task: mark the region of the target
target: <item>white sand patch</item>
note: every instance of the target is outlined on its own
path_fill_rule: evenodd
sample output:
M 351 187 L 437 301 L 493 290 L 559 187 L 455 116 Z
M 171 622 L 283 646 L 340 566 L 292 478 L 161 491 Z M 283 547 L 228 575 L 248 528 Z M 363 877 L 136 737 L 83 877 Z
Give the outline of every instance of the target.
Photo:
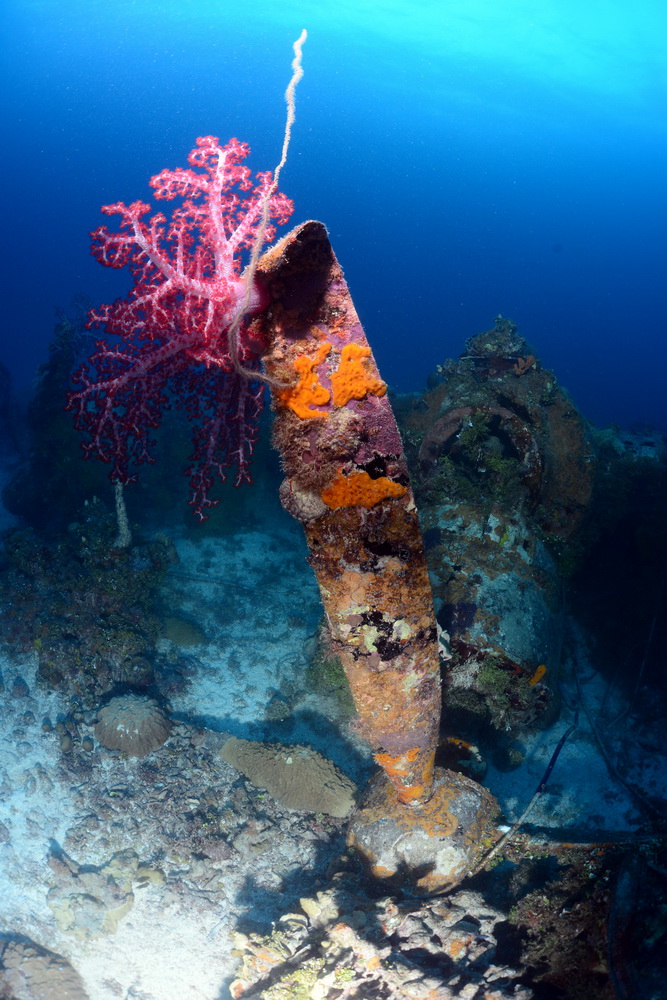
M 0 880 L 2 884 L 2 903 L 0 921 L 7 921 L 10 914 L 25 919 L 28 926 L 38 926 L 51 921 L 51 913 L 46 904 L 44 890 L 44 867 L 50 841 L 61 842 L 76 813 L 74 801 L 61 784 L 58 765 L 59 753 L 54 737 L 41 732 L 41 723 L 46 716 L 55 721 L 65 708 L 58 694 L 38 688 L 35 681 L 36 656 L 11 659 L 3 658 L 0 666 L 6 688 L 0 699 L 0 820 L 9 835 L 0 846 Z M 28 696 L 15 698 L 10 694 L 13 682 L 18 675 L 26 681 L 30 692 Z M 33 713 L 33 721 L 25 722 L 26 713 Z
M 321 613 L 317 585 L 305 559 L 306 549 L 301 535 L 295 532 L 282 538 L 259 531 L 249 531 L 229 538 L 209 540 L 202 545 L 183 538 L 174 540 L 181 562 L 169 575 L 169 582 L 181 613 L 191 617 L 205 633 L 207 642 L 195 650 L 203 665 L 184 692 L 171 698 L 174 713 L 202 714 L 241 723 L 263 720 L 270 698 L 284 691 L 290 682 L 301 682 L 305 664 L 304 645 L 315 629 Z

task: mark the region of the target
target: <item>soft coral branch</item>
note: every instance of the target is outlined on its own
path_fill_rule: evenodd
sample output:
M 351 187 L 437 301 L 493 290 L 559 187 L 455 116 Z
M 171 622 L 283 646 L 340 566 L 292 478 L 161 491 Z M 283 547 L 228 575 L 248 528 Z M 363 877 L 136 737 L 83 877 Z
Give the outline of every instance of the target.
M 245 285 L 241 271 L 241 254 L 252 247 L 261 224 L 263 205 L 268 196 L 269 218 L 282 225 L 292 212 L 292 202 L 279 192 L 271 193 L 271 173 L 259 173 L 253 182 L 243 159 L 250 153 L 247 145 L 232 138 L 223 148 L 216 137 L 201 137 L 188 157 L 191 169 L 164 170 L 149 181 L 158 200 L 183 199 L 169 215 L 159 212 L 146 219 L 152 208 L 142 201 L 104 205 L 104 214 L 120 216 L 120 228 L 114 232 L 103 226 L 92 233 L 94 257 L 106 266 L 129 269 L 135 282 L 128 296 L 90 312 L 89 325 L 104 327 L 110 340 L 99 340 L 91 357 L 73 376 L 77 388 L 68 396 L 68 408 L 74 411 L 76 426 L 85 433 L 84 452 L 111 463 L 111 479 L 128 483 L 133 465 L 152 460 L 152 431 L 159 426 L 163 411 L 174 402 L 183 407 L 194 424 L 194 449 L 189 470 L 194 510 L 202 518 L 215 477 L 225 478 L 225 469 L 236 465 L 236 484 L 249 478 L 248 464 L 256 434 L 256 420 L 262 404 L 262 388 L 248 384 L 240 370 L 258 366 L 257 346 L 245 338 L 245 328 L 241 324 L 233 363 L 228 333 L 244 303 Z M 255 283 L 247 312 L 259 312 L 265 303 L 265 292 Z M 276 231 L 270 225 L 263 237 L 269 241 Z

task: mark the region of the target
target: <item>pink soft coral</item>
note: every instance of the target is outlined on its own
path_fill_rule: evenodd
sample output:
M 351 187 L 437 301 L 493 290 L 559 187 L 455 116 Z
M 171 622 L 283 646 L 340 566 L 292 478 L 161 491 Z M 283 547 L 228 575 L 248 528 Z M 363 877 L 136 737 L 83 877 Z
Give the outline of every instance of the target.
M 111 341 L 98 340 L 95 351 L 73 376 L 79 387 L 68 395 L 68 408 L 75 412 L 75 424 L 86 436 L 84 452 L 111 463 L 111 479 L 125 484 L 132 479 L 131 466 L 151 460 L 151 431 L 159 425 L 164 410 L 173 404 L 183 407 L 194 425 L 194 448 L 188 470 L 192 492 L 190 502 L 199 516 L 214 503 L 209 496 L 215 474 L 225 479 L 225 469 L 236 465 L 236 484 L 249 479 L 248 464 L 257 432 L 256 421 L 262 404 L 263 386 L 249 381 L 238 368 L 256 368 L 262 345 L 250 340 L 244 325 L 239 326 L 236 365 L 229 344 L 229 330 L 243 305 L 245 286 L 241 273 L 241 252 L 252 247 L 262 220 L 262 209 L 272 183 L 271 173 L 258 173 L 253 187 L 250 170 L 242 164 L 250 148 L 234 138 L 221 148 L 216 137 L 199 137 L 188 159 L 192 169 L 164 170 L 149 181 L 157 199 L 183 199 L 168 218 L 162 212 L 146 217 L 152 208 L 143 202 L 103 206 L 103 213 L 122 217 L 117 233 L 101 227 L 92 233 L 94 256 L 107 267 L 128 268 L 135 282 L 128 296 L 90 313 L 90 326 L 103 326 Z M 277 191 L 269 196 L 269 217 L 281 225 L 294 210 L 291 201 Z M 255 283 L 247 312 L 258 312 L 266 305 L 264 289 Z M 269 225 L 263 237 L 269 241 L 275 233 Z

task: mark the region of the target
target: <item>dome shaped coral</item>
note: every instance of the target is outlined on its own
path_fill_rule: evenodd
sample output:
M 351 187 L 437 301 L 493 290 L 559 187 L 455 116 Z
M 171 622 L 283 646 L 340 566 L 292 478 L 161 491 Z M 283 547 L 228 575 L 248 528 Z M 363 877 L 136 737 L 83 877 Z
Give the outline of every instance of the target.
M 170 733 L 171 723 L 156 701 L 143 696 L 129 694 L 115 697 L 100 710 L 94 732 L 98 742 L 108 749 L 122 751 L 131 757 L 142 757 L 163 745 Z

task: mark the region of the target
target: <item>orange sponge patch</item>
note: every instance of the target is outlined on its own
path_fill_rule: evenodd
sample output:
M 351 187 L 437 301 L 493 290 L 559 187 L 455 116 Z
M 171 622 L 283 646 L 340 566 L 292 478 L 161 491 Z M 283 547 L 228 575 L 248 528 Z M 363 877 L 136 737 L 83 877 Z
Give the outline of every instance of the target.
M 529 685 L 534 686 L 538 684 L 542 679 L 547 672 L 547 668 L 545 664 L 540 664 L 536 669 L 534 673 L 529 680 Z
M 324 489 L 321 495 L 323 501 L 330 509 L 334 510 L 342 507 L 359 506 L 370 508 L 382 500 L 391 497 L 401 497 L 407 492 L 406 487 L 385 477 L 373 479 L 365 472 L 356 473 L 347 477 L 339 472 L 330 485 Z
M 298 356 L 293 363 L 299 377 L 296 385 L 277 391 L 278 398 L 288 407 L 302 419 L 313 418 L 325 419 L 329 416 L 327 412 L 312 409 L 313 406 L 322 406 L 329 402 L 331 395 L 328 389 L 321 385 L 315 368 L 323 362 L 332 347 L 328 341 L 320 345 L 314 358 L 310 358 L 304 355 Z
M 420 747 L 416 747 L 396 756 L 393 756 L 386 752 L 379 752 L 374 754 L 375 759 L 386 771 L 389 776 L 402 775 L 406 772 L 408 765 L 414 762 L 419 755 L 420 751 Z
M 383 381 L 368 373 L 365 368 L 364 362 L 371 354 L 370 348 L 354 343 L 343 346 L 338 370 L 331 377 L 334 406 L 344 406 L 352 399 L 362 399 L 368 394 L 383 396 L 386 392 L 387 386 Z

